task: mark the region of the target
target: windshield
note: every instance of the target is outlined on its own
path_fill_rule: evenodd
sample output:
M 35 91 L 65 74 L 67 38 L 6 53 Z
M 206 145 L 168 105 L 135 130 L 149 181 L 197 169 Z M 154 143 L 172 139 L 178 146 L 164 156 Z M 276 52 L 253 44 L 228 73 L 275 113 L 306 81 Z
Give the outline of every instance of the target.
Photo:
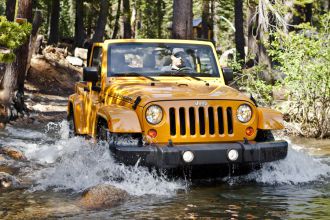
M 207 77 L 219 77 L 219 73 L 216 64 L 212 49 L 210 46 L 205 45 L 162 43 L 120 43 L 116 44 L 110 44 L 108 51 L 108 76 L 135 76 L 139 75 L 150 76 L 167 76 L 165 75 L 180 76 Z

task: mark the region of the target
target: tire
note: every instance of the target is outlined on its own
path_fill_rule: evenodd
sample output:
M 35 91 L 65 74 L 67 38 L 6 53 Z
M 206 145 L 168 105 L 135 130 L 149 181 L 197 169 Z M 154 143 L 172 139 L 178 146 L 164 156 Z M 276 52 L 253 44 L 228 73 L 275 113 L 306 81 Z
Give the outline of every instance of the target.
M 116 147 L 129 147 L 127 146 L 137 147 L 142 146 L 142 136 L 138 134 L 119 134 L 111 133 L 109 130 L 105 121 L 100 121 L 98 124 L 97 132 L 97 137 L 98 141 L 104 141 L 108 143 L 110 150 L 112 150 Z
M 275 139 L 271 131 L 272 130 L 258 130 L 257 135 L 255 139 L 256 142 L 261 142 L 274 141 Z

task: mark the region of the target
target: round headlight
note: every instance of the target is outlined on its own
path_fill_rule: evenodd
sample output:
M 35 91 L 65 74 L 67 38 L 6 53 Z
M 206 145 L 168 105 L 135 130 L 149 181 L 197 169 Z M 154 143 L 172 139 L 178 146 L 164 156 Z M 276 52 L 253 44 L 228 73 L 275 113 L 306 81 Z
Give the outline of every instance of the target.
M 156 105 L 152 105 L 148 107 L 146 111 L 146 119 L 148 122 L 149 123 L 154 125 L 160 123 L 163 117 L 163 113 L 162 108 Z
M 250 106 L 246 104 L 243 104 L 242 106 L 241 104 L 237 110 L 237 119 L 241 122 L 245 123 L 249 121 L 250 121 L 250 120 L 252 116 L 252 111 Z

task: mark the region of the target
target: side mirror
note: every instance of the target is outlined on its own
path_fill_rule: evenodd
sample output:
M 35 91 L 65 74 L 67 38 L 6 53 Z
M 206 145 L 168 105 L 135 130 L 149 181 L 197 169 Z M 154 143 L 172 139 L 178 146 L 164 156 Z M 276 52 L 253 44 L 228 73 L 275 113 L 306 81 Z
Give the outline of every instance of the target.
M 222 70 L 224 78 L 226 84 L 229 84 L 232 80 L 233 82 L 233 69 L 232 69 L 228 67 L 223 67 Z
M 94 85 L 97 81 L 98 83 L 99 77 L 99 71 L 97 67 L 85 67 L 83 70 L 83 81 L 90 82 L 92 82 Z

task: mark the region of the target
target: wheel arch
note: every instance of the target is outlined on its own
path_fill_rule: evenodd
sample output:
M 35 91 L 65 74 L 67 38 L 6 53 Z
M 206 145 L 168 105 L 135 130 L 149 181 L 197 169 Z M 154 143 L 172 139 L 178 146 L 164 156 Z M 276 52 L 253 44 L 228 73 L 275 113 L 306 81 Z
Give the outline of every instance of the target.
M 97 113 L 96 118 L 96 126 L 98 126 L 99 126 L 100 122 L 105 122 L 110 132 L 115 133 L 142 133 L 140 122 L 137 115 L 135 111 L 129 108 L 124 106 L 120 106 L 115 104 L 110 104 L 112 105 L 105 106 L 100 108 Z M 96 127 L 95 131 L 97 131 L 97 127 Z

